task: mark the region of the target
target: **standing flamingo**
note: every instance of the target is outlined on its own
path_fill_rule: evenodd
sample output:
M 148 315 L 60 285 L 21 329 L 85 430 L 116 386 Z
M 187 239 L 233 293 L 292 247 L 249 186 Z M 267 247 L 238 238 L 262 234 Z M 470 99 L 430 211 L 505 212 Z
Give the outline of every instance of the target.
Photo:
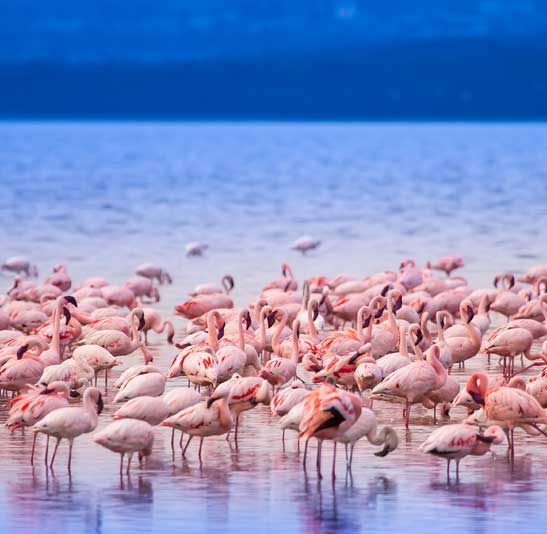
M 372 390 L 372 398 L 380 398 L 383 396 L 390 396 L 404 399 L 406 407 L 405 410 L 405 428 L 409 427 L 411 405 L 419 401 L 430 392 L 443 386 L 446 381 L 447 374 L 446 370 L 438 360 L 439 356 L 439 347 L 433 346 L 429 351 L 426 360 L 419 360 L 401 368 L 389 375 L 379 384 Z
M 502 429 L 498 426 L 490 426 L 483 433 L 479 432 L 475 426 L 467 424 L 455 424 L 444 426 L 435 430 L 419 448 L 420 451 L 447 459 L 447 481 L 450 477 L 450 464 L 452 460 L 456 460 L 456 477 L 459 478 L 459 464 L 461 459 L 469 455 L 473 455 L 478 456 L 483 455 L 489 451 L 492 444 L 499 444 L 503 442 L 505 437 Z
M 233 422 L 232 415 L 228 405 L 230 390 L 228 389 L 207 401 L 198 403 L 164 420 L 160 425 L 174 428 L 179 430 L 184 433 L 189 434 L 189 438 L 182 452 L 183 457 L 189 445 L 194 436 L 200 437 L 200 443 L 198 455 L 201 462 L 202 454 L 202 449 L 204 438 L 209 436 L 226 434 L 231 429 Z
M 85 433 L 91 432 L 96 428 L 98 421 L 98 416 L 102 411 L 104 406 L 102 397 L 100 392 L 97 388 L 91 387 L 84 391 L 83 407 L 72 407 L 60 408 L 51 412 L 38 422 L 33 428 L 34 432 L 43 433 L 51 437 L 55 437 L 57 441 L 54 450 L 50 465 L 53 468 L 57 450 L 62 439 L 67 439 L 69 443 L 68 470 L 70 472 L 71 466 L 73 442 L 75 438 Z M 47 449 L 45 460 L 47 464 Z
M 129 474 L 130 466 L 134 452 L 138 453 L 140 463 L 143 457 L 151 455 L 154 435 L 152 427 L 145 421 L 134 419 L 122 419 L 112 423 L 93 436 L 94 442 L 112 451 L 120 454 L 120 476 L 123 471 L 123 461 L 125 454 L 128 454 L 128 460 L 126 469 L 126 473 Z

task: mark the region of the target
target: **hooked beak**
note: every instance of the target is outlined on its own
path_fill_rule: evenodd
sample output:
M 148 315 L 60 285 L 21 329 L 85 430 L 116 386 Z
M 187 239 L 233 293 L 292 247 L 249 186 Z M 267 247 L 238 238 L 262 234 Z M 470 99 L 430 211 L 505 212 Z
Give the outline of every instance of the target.
M 104 408 L 104 404 L 103 399 L 101 394 L 99 392 L 99 395 L 97 403 L 97 413 L 100 415 L 102 412 Z
M 218 330 L 217 340 L 220 340 L 224 335 L 225 328 L 225 324 L 223 321 L 223 323 L 219 329 Z
M 65 296 L 65 301 L 77 307 L 77 302 L 74 296 L 68 295 L 70 296 Z
M 268 315 L 267 320 L 268 327 L 271 328 L 273 325 L 275 321 L 276 316 L 276 312 L 273 312 Z
M 144 328 L 145 324 L 144 314 L 141 314 L 139 318 L 139 323 L 138 330 L 140 331 Z
M 68 325 L 71 319 L 71 314 L 67 307 L 63 307 L 63 314 L 65 318 L 67 326 Z
M 414 344 L 416 346 L 420 344 L 423 339 L 423 334 L 421 329 L 418 329 L 417 332 L 416 336 L 416 340 Z
M 252 319 L 249 311 L 247 311 L 246 320 L 246 329 L 249 329 L 252 323 Z
M 17 351 L 16 355 L 18 359 L 21 359 L 24 354 L 28 349 L 29 345 L 27 344 L 22 346 L 21 346 Z

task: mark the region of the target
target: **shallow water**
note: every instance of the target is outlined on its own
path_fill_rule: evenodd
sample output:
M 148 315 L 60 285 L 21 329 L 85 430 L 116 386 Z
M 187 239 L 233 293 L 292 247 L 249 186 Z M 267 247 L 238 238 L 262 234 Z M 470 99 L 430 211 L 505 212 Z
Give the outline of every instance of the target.
M 95 273 L 121 284 L 139 262 L 159 262 L 175 275 L 174 285 L 163 289 L 159 308 L 167 315 L 188 289 L 200 282 L 214 281 L 228 271 L 236 277 L 235 302 L 247 303 L 267 279 L 277 275 L 281 261 L 288 259 L 299 279 L 315 274 L 366 273 L 396 266 L 402 257 L 414 257 L 420 262 L 451 251 L 463 254 L 467 264 L 461 272 L 476 286 L 489 285 L 495 271 L 522 271 L 532 264 L 547 261 L 544 245 L 547 232 L 547 125 L 407 125 L 117 124 L 63 124 L 1 123 L 0 128 L 0 248 L 2 256 L 23 255 L 33 259 L 45 275 L 54 263 L 66 262 L 75 282 Z M 7 531 L 48 531 L 77 528 L 86 532 L 157 532 L 175 528 L 195 531 L 272 531 L 327 532 L 335 530 L 495 532 L 526 524 L 526 531 L 545 531 L 547 489 L 547 444 L 543 439 L 518 436 L 516 465 L 511 469 L 500 445 L 494 455 L 463 460 L 460 484 L 446 484 L 445 463 L 415 451 L 431 430 L 431 414 L 417 407 L 409 434 L 401 429 L 399 408 L 378 402 L 379 425 L 392 424 L 401 432 L 401 448 L 385 459 L 373 456 L 374 448 L 362 441 L 357 447 L 352 477 L 345 477 L 343 451 L 339 451 L 336 482 L 330 480 L 330 444 L 323 448 L 324 481 L 318 482 L 312 457 L 305 475 L 291 434 L 283 451 L 280 434 L 266 407 L 244 415 L 237 451 L 222 438 L 206 439 L 202 466 L 192 445 L 184 462 L 177 451 L 173 460 L 168 430 L 158 428 L 152 457 L 143 469 L 134 468 L 130 477 L 118 477 L 118 456 L 91 443 L 89 435 L 76 440 L 72 476 L 66 474 L 64 446 L 54 474 L 38 463 L 33 470 L 28 464 L 31 434 L 0 432 L 0 525 Z M 300 234 L 318 235 L 324 244 L 306 258 L 286 248 Z M 154 334 L 151 339 L 157 364 L 165 368 L 176 351 Z M 212 248 L 204 258 L 185 259 L 183 245 L 190 240 L 206 240 Z M 99 424 L 104 427 L 115 408 L 109 402 Z M 123 360 L 130 366 L 140 360 L 136 354 Z M 8 287 L 11 278 L 0 277 L 1 289 Z M 470 370 L 456 372 L 463 383 Z M 452 415 L 456 421 L 465 414 L 457 410 Z M 477 358 L 470 368 L 485 365 Z M 2 404 L 0 424 L 7 415 Z

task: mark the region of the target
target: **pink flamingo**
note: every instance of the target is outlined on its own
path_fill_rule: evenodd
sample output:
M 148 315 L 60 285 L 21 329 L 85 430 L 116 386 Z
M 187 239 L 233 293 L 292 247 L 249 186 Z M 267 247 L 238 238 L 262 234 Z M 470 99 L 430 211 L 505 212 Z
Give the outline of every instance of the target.
M 388 426 L 383 428 L 379 433 L 377 430 L 377 423 L 376 416 L 372 410 L 362 407 L 360 417 L 346 430 L 335 438 L 336 442 L 344 443 L 346 451 L 346 465 L 348 470 L 351 470 L 355 445 L 359 440 L 366 436 L 367 440 L 373 445 L 379 446 L 383 446 L 382 450 L 374 453 L 376 456 L 383 457 L 396 449 L 399 443 L 399 440 L 396 432 L 393 428 Z M 349 446 L 349 455 L 348 452 L 348 444 Z
M 351 427 L 357 420 L 362 412 L 361 399 L 356 395 L 341 390 L 327 382 L 322 385 L 304 400 L 304 412 L 299 428 L 299 439 L 304 438 L 307 444 L 310 438 L 314 437 L 319 440 L 317 462 L 318 477 L 321 478 L 321 444 L 324 439 L 334 440 L 332 474 L 333 478 L 335 474 L 336 439 Z M 304 469 L 306 460 L 304 456 Z
M 547 414 L 536 399 L 521 389 L 506 386 L 489 388 L 488 376 L 482 373 L 475 373 L 467 380 L 466 389 L 476 402 L 483 407 L 488 420 L 497 421 L 501 426 L 506 426 L 511 458 L 514 458 L 514 439 L 513 435 L 515 426 L 528 425 L 543 434 L 547 435 L 539 428 L 537 424 L 547 424 Z
M 159 302 L 160 298 L 160 295 L 157 287 L 153 285 L 152 281 L 148 278 L 140 276 L 135 276 L 126 281 L 125 286 L 127 288 L 131 291 L 136 298 L 142 299 L 142 297 L 147 297 L 154 302 Z
M 0 389 L 3 389 L 14 392 L 18 391 L 27 384 L 33 384 L 38 381 L 44 369 L 44 364 L 38 356 L 28 350 L 32 345 L 29 343 L 22 346 L 17 350 L 16 359 L 9 359 L 0 369 Z
M 114 403 L 124 402 L 140 396 L 149 396 L 156 397 L 161 396 L 164 392 L 166 382 L 166 378 L 164 374 L 157 372 L 151 372 L 149 373 L 141 374 L 127 380 L 122 386 L 114 398 Z
M 483 348 L 487 354 L 495 354 L 503 357 L 503 369 L 505 378 L 510 378 L 514 373 L 514 360 L 517 355 L 521 354 L 530 360 L 536 360 L 541 359 L 547 364 L 547 358 L 541 354 L 531 354 L 531 349 L 533 341 L 533 336 L 529 331 L 523 328 L 511 328 L 509 329 L 503 329 L 492 335 L 487 341 Z
M 113 415 L 114 420 L 123 419 L 136 419 L 144 421 L 153 426 L 157 425 L 170 415 L 170 411 L 166 402 L 160 397 L 143 395 L 131 399 L 116 411 Z
M 114 356 L 121 356 L 128 355 L 140 348 L 144 355 L 145 363 L 151 360 L 152 356 L 144 343 L 139 340 L 139 332 L 144 326 L 144 313 L 142 309 L 136 308 L 131 313 L 131 338 L 118 330 L 101 330 L 88 333 L 83 338 L 76 342 L 76 345 L 84 345 L 88 344 L 99 345 L 106 349 Z M 136 319 L 139 323 L 137 328 Z
M 538 265 L 531 268 L 524 274 L 517 279 L 520 281 L 526 283 L 531 284 L 535 283 L 538 278 L 547 277 L 547 265 Z
M 299 332 L 300 324 L 297 319 L 293 324 L 292 347 L 292 354 L 290 359 L 284 358 L 278 358 L 267 361 L 258 374 L 270 383 L 274 388 L 278 388 L 295 378 L 297 366 L 300 354 L 299 347 Z
M 201 284 L 197 286 L 191 291 L 188 293 L 191 297 L 195 297 L 199 295 L 221 294 L 224 293 L 228 296 L 234 288 L 235 284 L 233 276 L 229 275 L 224 275 L 221 280 L 221 288 L 217 285 L 209 283 L 210 284 Z
M 126 469 L 126 473 L 129 474 L 130 466 L 134 453 L 138 453 L 139 463 L 143 458 L 151 455 L 154 435 L 152 427 L 145 421 L 134 419 L 122 419 L 112 423 L 93 436 L 94 442 L 116 453 L 120 453 L 120 476 L 123 471 L 123 461 L 125 454 L 129 455 Z
M 71 466 L 73 443 L 74 439 L 83 434 L 91 432 L 96 428 L 98 421 L 98 416 L 102 411 L 104 406 L 101 394 L 97 388 L 91 387 L 84 392 L 82 407 L 68 407 L 56 409 L 48 414 L 33 426 L 33 431 L 37 433 L 43 433 L 50 437 L 56 438 L 56 443 L 50 465 L 52 469 L 59 445 L 62 439 L 67 439 L 69 443 L 68 472 L 70 472 Z M 47 464 L 47 448 L 45 460 Z
M 515 283 L 515 279 L 513 275 L 508 273 L 501 276 L 501 279 L 507 283 L 504 289 L 500 289 L 494 301 L 490 305 L 490 309 L 499 313 L 507 317 L 508 321 L 512 315 L 516 314 L 521 307 L 527 303 L 526 299 L 522 296 L 511 291 L 511 289 Z M 497 276 L 495 282 L 497 286 Z
M 444 271 L 448 277 L 453 271 L 464 266 L 464 262 L 462 257 L 457 255 L 447 255 L 439 258 L 431 264 L 430 268 L 436 270 Z
M 297 282 L 294 276 L 291 268 L 288 263 L 284 262 L 281 267 L 282 276 L 272 280 L 263 287 L 263 291 L 271 289 L 281 289 L 284 291 L 295 291 L 297 288 Z
M 448 330 L 444 332 L 445 343 L 452 355 L 452 364 L 459 363 L 463 364 L 466 360 L 474 356 L 479 352 L 481 345 L 482 337 L 478 328 L 471 324 L 474 314 L 472 303 L 467 300 L 463 300 L 460 305 L 460 316 L 465 320 L 464 327 L 466 331 L 466 335 L 456 335 L 450 338 Z
M 229 402 L 230 390 L 224 390 L 213 398 L 203 402 L 198 403 L 164 420 L 160 425 L 177 429 L 184 433 L 188 434 L 189 438 L 182 452 L 182 456 L 185 456 L 188 447 L 194 436 L 200 437 L 200 443 L 198 455 L 201 462 L 202 454 L 202 449 L 204 438 L 210 436 L 226 434 L 232 428 L 233 420 L 228 403 Z
M 58 264 L 53 267 L 53 273 L 48 276 L 44 281 L 45 284 L 53 285 L 57 287 L 62 291 L 65 292 L 71 288 L 72 282 L 69 276 L 65 264 Z
M 419 402 L 432 391 L 438 389 L 443 386 L 446 381 L 447 374 L 445 369 L 438 360 L 439 354 L 438 346 L 434 346 L 429 350 L 426 360 L 420 359 L 408 365 L 403 367 L 389 375 L 379 384 L 372 391 L 372 398 L 380 398 L 383 396 L 390 396 L 404 399 L 406 407 L 405 410 L 405 427 L 408 428 L 410 419 L 410 411 L 412 404 Z
M 144 325 L 142 330 L 144 333 L 145 343 L 148 344 L 148 333 L 151 329 L 156 333 L 161 334 L 165 329 L 167 332 L 167 342 L 172 344 L 175 333 L 174 327 L 171 321 L 166 319 L 162 321 L 159 312 L 152 308 L 145 308 L 142 308 L 144 315 Z
M 135 294 L 126 286 L 119 287 L 117 286 L 109 285 L 101 288 L 102 295 L 109 305 L 115 305 L 131 309 L 135 308 L 137 304 Z
M 106 349 L 98 345 L 83 345 L 74 349 L 72 358 L 85 360 L 95 373 L 95 387 L 97 384 L 97 378 L 100 371 L 105 371 L 105 389 L 107 388 L 108 380 L 108 370 L 109 370 L 116 366 L 121 365 L 122 362 L 118 359 L 113 357 Z
M 28 260 L 20 257 L 13 257 L 4 261 L 1 266 L 1 270 L 17 273 L 24 273 L 28 277 L 38 277 L 38 270 L 36 266 L 31 264 Z
M 161 397 L 167 406 L 169 411 L 169 417 L 204 400 L 201 394 L 191 388 L 183 387 L 185 388 L 178 387 L 167 392 Z M 174 452 L 174 440 L 175 428 L 172 429 L 171 444 L 171 448 Z M 182 447 L 182 442 L 183 434 L 181 433 L 180 441 L 179 445 Z
M 221 293 L 215 294 L 207 294 L 194 297 L 175 307 L 175 313 L 189 319 L 195 319 L 212 310 L 219 308 L 233 308 L 234 304 L 232 299 L 228 295 Z
M 39 421 L 49 413 L 57 409 L 67 407 L 68 403 L 69 389 L 66 383 L 62 382 L 53 382 L 49 386 L 42 388 L 35 386 L 30 386 L 26 392 L 20 394 L 9 403 L 10 409 L 6 427 L 12 432 L 16 429 L 22 427 L 31 427 Z M 30 463 L 33 465 L 36 440 L 37 434 L 34 434 Z
M 465 424 L 454 424 L 444 426 L 435 430 L 419 448 L 420 451 L 438 456 L 447 460 L 447 479 L 450 479 L 450 464 L 452 460 L 456 460 L 456 477 L 459 478 L 459 464 L 461 459 L 469 455 L 481 456 L 488 452 L 492 444 L 499 444 L 503 442 L 505 437 L 502 429 L 498 426 L 490 426 L 482 433 L 478 431 L 476 426 Z
M 155 264 L 146 263 L 138 266 L 135 271 L 135 274 L 148 278 L 152 280 L 157 280 L 159 284 L 165 283 L 170 284 L 172 283 L 172 279 L 168 272 L 163 269 Z

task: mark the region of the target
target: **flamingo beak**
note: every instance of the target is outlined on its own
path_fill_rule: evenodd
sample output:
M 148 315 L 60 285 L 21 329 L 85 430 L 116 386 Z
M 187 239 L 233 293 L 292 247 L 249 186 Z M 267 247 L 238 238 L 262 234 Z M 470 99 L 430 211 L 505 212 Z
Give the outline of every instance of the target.
M 65 318 L 67 326 L 68 325 L 71 319 L 71 314 L 67 307 L 63 307 L 63 314 Z
M 144 314 L 141 314 L 139 318 L 139 323 L 138 330 L 140 331 L 144 328 L 145 324 Z
M 104 402 L 101 394 L 99 392 L 99 395 L 97 403 L 97 412 L 99 416 L 102 412 L 104 408 Z
M 77 302 L 75 297 L 70 295 L 69 296 L 65 296 L 65 301 L 77 307 Z

